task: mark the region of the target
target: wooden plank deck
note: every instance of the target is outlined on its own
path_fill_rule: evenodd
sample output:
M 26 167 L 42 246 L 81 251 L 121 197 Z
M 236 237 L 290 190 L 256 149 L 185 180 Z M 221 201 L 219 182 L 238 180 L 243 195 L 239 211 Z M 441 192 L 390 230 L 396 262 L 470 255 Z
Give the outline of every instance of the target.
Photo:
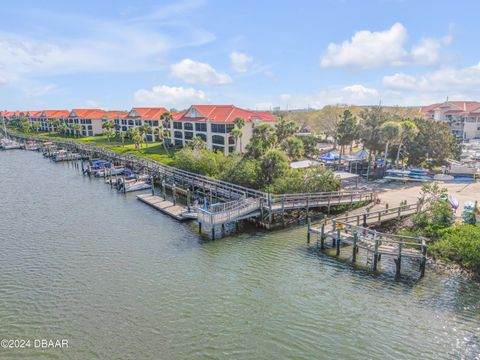
M 165 200 L 161 197 L 155 195 L 147 194 L 141 194 L 137 195 L 137 199 L 166 214 L 179 221 L 183 221 L 187 220 L 196 219 L 196 213 L 188 212 L 188 208 L 180 205 L 175 205 L 172 201 Z

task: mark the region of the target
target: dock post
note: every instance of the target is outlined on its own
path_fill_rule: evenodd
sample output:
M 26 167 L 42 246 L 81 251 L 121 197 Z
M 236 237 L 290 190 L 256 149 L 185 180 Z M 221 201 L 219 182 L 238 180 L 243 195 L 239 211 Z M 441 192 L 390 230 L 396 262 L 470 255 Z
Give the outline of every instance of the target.
M 356 231 L 354 231 L 353 236 L 353 243 L 352 258 L 352 262 L 355 263 L 356 261 L 357 248 L 358 232 Z
M 191 207 L 190 209 L 191 197 L 190 189 L 187 189 L 187 197 L 186 202 L 187 200 L 187 207 L 189 213 L 191 209 Z
M 225 225 L 223 222 L 221 225 L 221 234 L 223 238 L 225 234 Z
M 172 188 L 173 200 L 173 204 L 176 205 L 176 187 L 175 183 L 173 183 Z
M 199 226 L 199 234 L 203 233 L 202 232 L 202 224 L 199 220 L 198 224 Z
M 402 245 L 404 245 L 400 243 L 398 249 L 398 257 L 399 258 L 395 259 L 396 269 L 395 279 L 397 280 L 400 278 L 401 270 L 401 262 L 402 254 L 401 256 L 402 249 Z
M 337 230 L 336 248 L 336 255 L 338 256 L 340 255 L 340 251 L 341 239 L 340 229 Z
M 373 271 L 377 271 L 378 258 L 379 244 L 379 240 L 375 239 L 375 248 L 374 252 L 373 267 Z
M 311 227 L 311 223 L 309 218 L 307 218 L 308 229 L 307 234 L 307 244 L 310 244 L 311 238 L 311 232 L 310 234 Z
M 321 234 L 320 238 L 321 244 L 321 250 L 324 250 L 325 246 L 324 247 L 325 235 L 325 224 L 322 224 L 321 229 Z
M 422 247 L 421 249 L 422 253 L 422 257 L 420 265 L 420 277 L 423 277 L 425 272 L 426 262 L 426 254 L 427 250 L 425 242 L 425 239 L 422 239 Z
M 368 226 L 367 221 L 367 214 L 366 211 L 363 215 L 363 225 L 361 226 L 366 227 Z
M 282 226 L 285 227 L 285 196 L 283 196 L 282 199 Z
M 151 191 L 153 197 L 155 195 L 154 182 L 154 177 L 152 173 L 150 180 L 151 182 Z
M 212 240 L 216 239 L 215 238 L 215 227 L 216 226 L 212 225 L 211 233 L 212 237 Z

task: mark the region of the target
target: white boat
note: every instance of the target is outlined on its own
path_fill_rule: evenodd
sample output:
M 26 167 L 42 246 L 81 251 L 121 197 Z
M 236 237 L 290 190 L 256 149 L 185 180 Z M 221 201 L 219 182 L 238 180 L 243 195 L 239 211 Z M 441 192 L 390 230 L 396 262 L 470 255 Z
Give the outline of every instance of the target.
M 5 138 L 4 138 L 0 140 L 0 148 L 4 150 L 19 149 L 23 148 L 22 147 L 22 145 L 12 140 Z
M 130 192 L 143 190 L 150 189 L 151 185 L 145 181 L 143 180 L 134 179 L 130 180 L 126 180 L 122 178 L 119 178 L 117 183 L 117 187 L 118 191 L 123 192 Z
M 52 159 L 56 162 L 65 161 L 78 160 L 82 159 L 82 157 L 79 153 L 75 153 L 69 152 L 65 150 L 61 150 L 59 151 L 53 155 Z
M 94 176 L 97 177 L 103 177 L 119 175 L 123 174 L 123 173 L 125 169 L 122 167 L 115 167 L 117 168 L 103 169 L 102 169 L 96 172 Z

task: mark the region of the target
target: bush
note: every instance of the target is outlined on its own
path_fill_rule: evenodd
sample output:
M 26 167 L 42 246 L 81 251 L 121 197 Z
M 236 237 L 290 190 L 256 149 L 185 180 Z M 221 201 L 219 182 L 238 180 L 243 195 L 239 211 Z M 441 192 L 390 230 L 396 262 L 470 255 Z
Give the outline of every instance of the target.
M 340 180 L 334 176 L 332 172 L 326 169 L 322 165 L 310 168 L 304 169 L 291 169 L 283 176 L 277 179 L 273 184 L 270 189 L 273 193 L 281 194 L 282 193 L 295 193 L 318 192 L 323 192 L 336 191 L 340 189 Z
M 259 162 L 254 159 L 245 159 L 240 156 L 236 155 L 232 155 L 228 157 L 228 161 L 224 164 L 224 168 L 220 176 L 222 180 L 234 183 L 243 186 L 256 188 L 258 186 Z
M 429 246 L 429 250 L 434 256 L 450 260 L 455 262 L 466 268 L 474 270 L 478 272 L 480 271 L 480 227 L 471 225 L 458 225 L 442 231 L 440 239 Z
M 218 178 L 227 159 L 227 158 L 222 152 L 214 152 L 207 150 L 195 150 L 188 148 L 184 148 L 176 153 L 174 161 L 174 166 L 184 170 L 193 172 L 211 177 Z

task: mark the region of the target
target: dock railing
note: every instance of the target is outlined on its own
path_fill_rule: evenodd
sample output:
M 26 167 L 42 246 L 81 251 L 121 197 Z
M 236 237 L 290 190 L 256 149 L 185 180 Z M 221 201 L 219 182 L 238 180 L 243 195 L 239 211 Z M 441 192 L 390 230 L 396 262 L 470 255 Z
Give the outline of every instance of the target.
M 198 220 L 200 223 L 207 224 L 211 226 L 235 221 L 259 209 L 261 201 L 260 199 L 247 198 L 240 201 L 236 201 L 227 203 L 217 204 L 211 206 L 206 209 L 202 208 L 197 208 Z

